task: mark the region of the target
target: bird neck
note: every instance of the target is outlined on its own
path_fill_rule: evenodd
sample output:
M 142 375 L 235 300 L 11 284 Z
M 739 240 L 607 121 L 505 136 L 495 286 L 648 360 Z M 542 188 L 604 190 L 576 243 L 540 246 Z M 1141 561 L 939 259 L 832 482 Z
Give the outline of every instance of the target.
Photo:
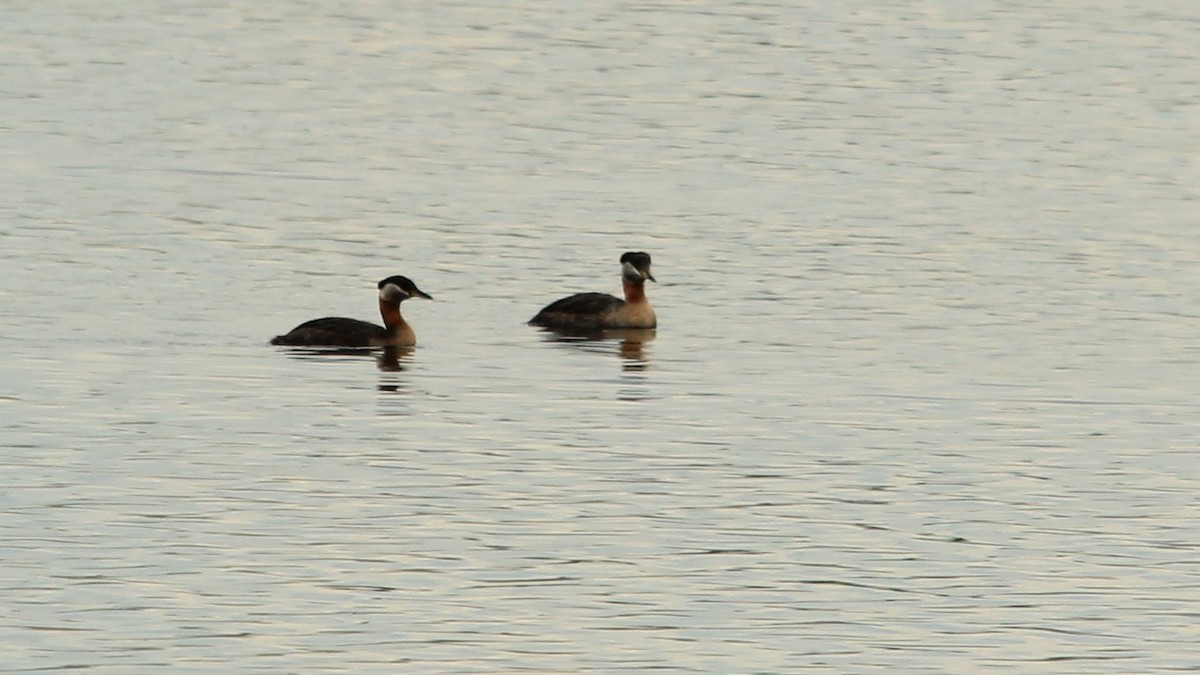
M 646 296 L 644 286 L 644 282 L 634 282 L 623 279 L 623 286 L 625 299 L 627 303 L 634 304 L 646 302 Z
M 401 314 L 399 304 L 383 299 L 379 299 L 379 306 L 380 312 L 385 326 L 389 331 L 395 332 L 406 324 Z

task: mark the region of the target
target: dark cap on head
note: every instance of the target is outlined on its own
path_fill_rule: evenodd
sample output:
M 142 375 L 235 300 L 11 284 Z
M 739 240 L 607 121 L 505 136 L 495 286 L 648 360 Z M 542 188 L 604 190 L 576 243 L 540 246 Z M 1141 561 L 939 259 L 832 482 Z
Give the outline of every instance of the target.
M 648 267 L 651 263 L 651 258 L 648 253 L 639 251 L 631 251 L 623 254 L 620 259 L 619 262 L 623 263 L 628 262 L 639 268 Z
M 650 272 L 651 258 L 648 253 L 640 251 L 631 251 L 623 254 L 620 259 L 621 264 L 628 263 L 641 273 L 644 278 L 652 281 L 656 281 Z
M 396 275 L 384 279 L 379 282 L 377 286 L 381 291 L 388 285 L 392 285 L 398 288 L 410 297 L 418 297 L 428 299 L 432 299 L 432 297 L 420 290 L 411 280 L 404 276 Z

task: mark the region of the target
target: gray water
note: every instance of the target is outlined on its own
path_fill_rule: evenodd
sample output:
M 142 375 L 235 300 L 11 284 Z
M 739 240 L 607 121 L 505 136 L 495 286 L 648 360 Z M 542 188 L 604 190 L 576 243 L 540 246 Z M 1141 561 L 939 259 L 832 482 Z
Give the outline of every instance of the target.
M 594 3 L 522 2 L 499 6 L 470 0 L 438 3 L 8 3 L 0 28 L 1 502 L 0 671 L 201 672 L 975 672 L 1148 672 L 1200 669 L 1200 430 L 1197 262 L 1200 258 L 1200 14 L 1189 3 L 1105 2 Z M 543 304 L 574 291 L 619 292 L 617 256 L 629 249 L 652 252 L 657 283 L 648 288 L 661 323 L 652 340 L 562 341 L 523 324 Z M 333 314 L 376 320 L 375 281 L 404 273 L 437 299 L 404 304 L 420 344 L 389 367 L 371 354 L 307 354 L 268 346 L 267 339 L 311 318 Z

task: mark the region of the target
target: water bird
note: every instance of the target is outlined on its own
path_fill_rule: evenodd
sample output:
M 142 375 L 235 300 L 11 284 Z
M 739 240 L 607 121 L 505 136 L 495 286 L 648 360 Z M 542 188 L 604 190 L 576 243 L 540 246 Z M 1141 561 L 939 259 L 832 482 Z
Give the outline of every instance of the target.
M 626 252 L 620 258 L 624 299 L 598 292 L 580 293 L 560 299 L 544 307 L 529 321 L 530 325 L 565 331 L 592 331 L 608 329 L 650 329 L 656 327 L 656 316 L 645 294 L 645 281 L 656 281 L 650 272 L 651 256 L 644 252 Z
M 386 278 L 378 282 L 378 304 L 384 327 L 365 321 L 340 317 L 328 317 L 311 320 L 299 325 L 286 334 L 277 336 L 270 341 L 271 345 L 306 346 L 374 347 L 381 346 L 407 347 L 416 344 L 415 332 L 400 314 L 400 303 L 410 298 L 421 298 L 433 300 L 431 296 L 423 292 L 407 277 L 397 275 Z

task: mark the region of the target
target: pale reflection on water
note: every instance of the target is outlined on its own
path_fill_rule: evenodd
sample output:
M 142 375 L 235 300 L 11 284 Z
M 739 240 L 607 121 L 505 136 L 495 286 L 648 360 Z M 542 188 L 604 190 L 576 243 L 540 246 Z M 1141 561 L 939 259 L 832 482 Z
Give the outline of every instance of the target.
M 35 3 L 10 7 L 3 24 L 4 112 L 0 400 L 5 667 L 9 670 L 373 672 L 864 672 L 1146 672 L 1195 669 L 1200 493 L 1196 259 L 1200 259 L 1197 99 L 1200 22 L 1185 8 L 1138 3 L 876 3 L 865 5 L 663 3 L 641 6 L 445 3 L 434 5 L 227 4 L 216 0 L 165 13 L 119 3 Z M 561 288 L 617 288 L 612 261 L 625 250 L 648 250 L 666 280 L 653 288 L 658 330 L 564 337 L 523 323 Z M 406 350 L 280 350 L 263 343 L 307 315 L 373 316 L 375 280 L 399 271 L 436 291 L 439 302 L 404 307 L 420 343 Z

